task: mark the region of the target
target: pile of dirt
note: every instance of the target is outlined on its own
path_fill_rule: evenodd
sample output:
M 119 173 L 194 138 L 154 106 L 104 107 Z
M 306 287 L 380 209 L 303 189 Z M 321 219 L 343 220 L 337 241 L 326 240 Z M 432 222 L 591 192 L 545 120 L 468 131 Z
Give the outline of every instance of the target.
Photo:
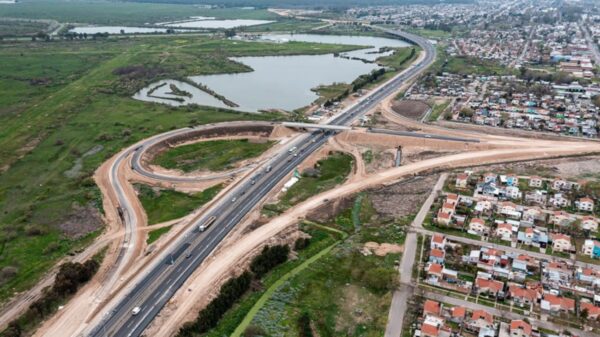
M 374 254 L 378 256 L 385 256 L 388 254 L 395 254 L 403 252 L 404 247 L 396 244 L 385 243 L 379 244 L 375 242 L 366 242 L 361 251 L 364 255 L 369 255 Z
M 377 189 L 369 191 L 369 196 L 376 211 L 381 217 L 385 217 L 393 219 L 403 217 L 409 215 L 414 214 L 427 198 L 438 179 L 437 175 L 430 175 L 428 176 L 419 176 L 405 180 L 395 184 Z
M 84 236 L 87 234 L 100 229 L 103 225 L 103 223 L 101 215 L 97 208 L 90 204 L 83 206 L 77 204 L 73 204 L 71 212 L 67 220 L 59 225 L 59 228 L 66 237 L 76 239 Z
M 400 100 L 402 101 L 397 101 L 392 104 L 392 109 L 397 113 L 405 117 L 417 120 L 419 119 L 430 109 L 429 105 L 424 102 L 416 100 Z
M 417 130 L 398 124 L 391 121 L 386 118 L 380 112 L 376 112 L 370 115 L 370 126 L 374 128 L 379 128 L 400 131 L 417 131 Z

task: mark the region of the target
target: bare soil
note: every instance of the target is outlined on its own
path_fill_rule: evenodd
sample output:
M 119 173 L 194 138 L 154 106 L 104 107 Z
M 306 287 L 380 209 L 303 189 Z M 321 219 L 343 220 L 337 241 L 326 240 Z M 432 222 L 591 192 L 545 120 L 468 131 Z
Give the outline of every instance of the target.
M 67 220 L 58 226 L 64 235 L 70 238 L 76 239 L 101 228 L 105 225 L 98 209 L 94 206 L 90 204 L 83 206 L 77 204 L 73 204 L 71 213 Z
M 417 120 L 421 118 L 429 109 L 429 105 L 424 102 L 416 100 L 402 100 L 398 101 L 394 101 L 392 105 L 392 109 L 397 113 L 405 117 Z
M 371 198 L 372 204 L 377 213 L 381 216 L 389 218 L 399 218 L 413 214 L 418 207 L 424 202 L 438 179 L 438 175 L 429 175 L 427 176 L 419 176 L 407 179 L 398 183 L 369 191 L 369 197 Z

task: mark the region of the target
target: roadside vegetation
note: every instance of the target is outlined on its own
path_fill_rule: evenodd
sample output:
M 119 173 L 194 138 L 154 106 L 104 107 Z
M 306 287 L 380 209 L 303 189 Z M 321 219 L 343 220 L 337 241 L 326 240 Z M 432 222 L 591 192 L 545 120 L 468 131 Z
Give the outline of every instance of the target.
M 306 169 L 302 172 L 302 176 L 299 181 L 287 190 L 281 197 L 278 203 L 274 204 L 268 204 L 263 207 L 263 213 L 270 214 L 278 214 L 299 203 L 315 195 L 325 191 L 343 182 L 350 173 L 353 167 L 353 157 L 347 154 L 337 152 L 331 154 L 324 159 L 318 161 L 313 168 Z
M 157 240 L 163 235 L 167 233 L 171 230 L 172 226 L 165 226 L 148 232 L 148 237 L 146 241 L 148 245 L 152 244 L 153 243 Z
M 153 163 L 162 167 L 169 169 L 176 169 L 188 172 L 199 170 L 222 171 L 235 167 L 235 164 L 241 161 L 259 156 L 275 143 L 271 141 L 266 141 L 260 142 L 247 139 L 241 139 L 237 140 L 217 140 L 202 142 L 175 147 L 161 153 L 155 157 Z
M 40 322 L 49 317 L 57 311 L 60 305 L 64 304 L 73 295 L 96 274 L 104 256 L 105 250 L 102 250 L 93 257 L 83 263 L 73 262 L 67 262 L 62 264 L 59 269 L 52 286 L 46 289 L 40 298 L 31 304 L 27 311 L 18 318 L 9 323 L 8 327 L 0 333 L 0 337 L 17 337 L 30 335 Z
M 0 269 L 13 270 L 0 280 L 0 302 L 34 285 L 42 274 L 55 264 L 58 259 L 90 242 L 100 231 L 102 226 L 100 193 L 92 178 L 94 171 L 105 161 L 125 146 L 158 133 L 185 126 L 236 120 L 268 120 L 281 119 L 282 115 L 273 113 L 249 114 L 198 106 L 174 107 L 137 101 L 130 96 L 146 83 L 163 78 L 176 78 L 178 74 L 211 74 L 230 71 L 247 71 L 245 67 L 229 60 L 229 56 L 245 56 L 336 53 L 356 47 L 303 43 L 274 44 L 233 41 L 202 36 L 168 37 L 153 36 L 86 40 L 43 42 L 21 41 L 3 41 L 0 50 L 0 148 Z M 87 226 L 73 226 L 82 222 Z
M 196 193 L 190 194 L 167 189 L 155 188 L 141 184 L 136 184 L 135 188 L 141 203 L 145 210 L 148 218 L 148 224 L 151 225 L 160 223 L 171 220 L 177 219 L 189 214 L 194 210 L 199 208 L 214 198 L 223 188 L 222 184 L 216 185 Z

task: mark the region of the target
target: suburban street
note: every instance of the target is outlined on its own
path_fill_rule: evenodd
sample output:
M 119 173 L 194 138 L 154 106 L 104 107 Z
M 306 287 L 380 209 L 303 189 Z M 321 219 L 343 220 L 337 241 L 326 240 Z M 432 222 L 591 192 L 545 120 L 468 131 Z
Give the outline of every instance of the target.
M 269 163 L 257 169 L 256 173 L 242 182 L 234 188 L 193 224 L 192 229 L 208 221 L 212 217 L 216 217 L 213 225 L 205 232 L 191 230 L 175 243 L 165 259 L 156 264 L 104 318 L 88 335 L 93 336 L 140 336 L 145 329 L 185 281 L 212 252 L 225 237 L 277 184 L 314 151 L 323 145 L 334 132 L 315 131 L 298 139 L 297 151 L 293 155 L 287 151 L 291 144 Z M 407 69 L 370 93 L 344 111 L 328 120 L 328 124 L 339 125 L 347 125 L 367 112 L 408 80 L 417 75 L 435 60 L 435 48 L 426 40 L 408 33 L 387 31 L 402 38 L 410 40 L 419 45 L 425 52 L 425 56 L 421 62 Z M 135 307 L 140 307 L 140 313 L 136 315 L 130 314 Z M 127 208 L 127 202 L 120 205 Z M 266 169 L 269 164 L 272 169 Z M 251 179 L 257 183 L 251 184 Z M 118 193 L 121 189 L 115 188 Z
M 414 293 L 414 288 L 412 280 L 412 272 L 417 251 L 417 234 L 414 232 L 408 232 L 405 239 L 404 252 L 402 256 L 399 268 L 400 276 L 400 284 L 399 289 L 394 292 L 387 323 L 385 337 L 400 337 L 408 300 Z M 426 217 L 437 195 L 442 189 L 447 177 L 447 173 L 442 173 L 439 178 L 428 197 L 422 206 L 411 224 L 411 227 L 422 228 L 422 224 Z

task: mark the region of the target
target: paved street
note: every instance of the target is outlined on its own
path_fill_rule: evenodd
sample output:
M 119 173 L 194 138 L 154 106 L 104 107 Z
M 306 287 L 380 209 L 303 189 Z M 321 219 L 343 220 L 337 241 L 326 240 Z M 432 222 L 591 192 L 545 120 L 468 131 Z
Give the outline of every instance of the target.
M 563 326 L 554 324 L 550 322 L 542 321 L 533 318 L 529 316 L 525 316 L 514 313 L 496 309 L 488 306 L 478 304 L 468 301 L 431 292 L 425 292 L 424 296 L 432 300 L 449 304 L 455 306 L 463 306 L 473 310 L 484 310 L 495 316 L 506 318 L 513 320 L 519 320 L 528 319 L 530 323 L 538 327 L 555 331 L 562 332 L 566 328 Z M 568 330 L 580 337 L 597 337 L 597 334 L 576 329 L 570 328 Z
M 388 317 L 388 323 L 386 327 L 385 337 L 398 337 L 401 335 L 403 322 L 408 300 L 413 295 L 412 278 L 412 271 L 415 261 L 417 246 L 417 234 L 413 232 L 409 232 L 405 240 L 404 251 L 399 268 L 400 274 L 400 288 L 394 292 L 389 314 Z M 419 211 L 417 215 L 411 224 L 411 227 L 422 228 L 422 224 L 437 195 L 442 188 L 447 177 L 447 173 L 442 173 L 432 191 Z

